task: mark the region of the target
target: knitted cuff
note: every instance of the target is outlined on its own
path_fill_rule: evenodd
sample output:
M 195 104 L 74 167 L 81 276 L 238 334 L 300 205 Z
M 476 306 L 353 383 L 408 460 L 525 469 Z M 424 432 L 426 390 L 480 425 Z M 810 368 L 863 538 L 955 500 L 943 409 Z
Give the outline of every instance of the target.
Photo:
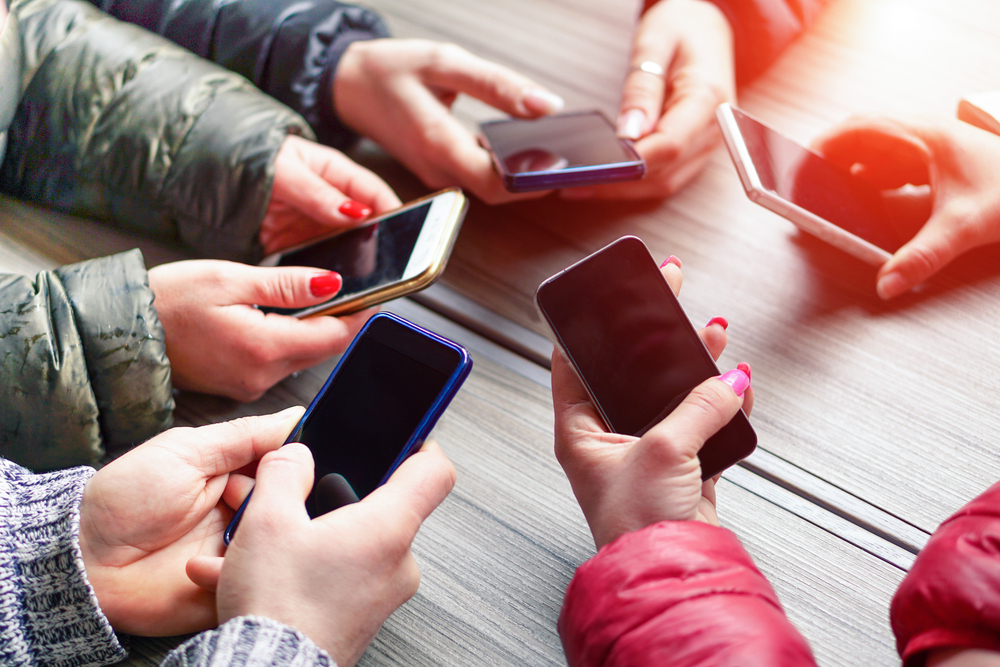
M 302 667 L 315 665 L 321 667 L 337 667 L 331 657 L 299 631 L 268 618 L 252 616 L 242 616 L 230 620 L 216 629 L 199 634 L 170 653 L 160 667 Z

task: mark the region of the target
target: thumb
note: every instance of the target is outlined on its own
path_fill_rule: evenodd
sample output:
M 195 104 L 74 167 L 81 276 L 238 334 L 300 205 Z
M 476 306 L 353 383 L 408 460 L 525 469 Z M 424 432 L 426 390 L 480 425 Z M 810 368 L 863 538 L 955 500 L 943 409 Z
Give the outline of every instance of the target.
M 211 592 L 215 592 L 217 588 L 219 578 L 224 560 L 222 556 L 213 556 L 200 555 L 190 558 L 186 565 L 186 573 L 190 580 L 196 585 Z
M 303 444 L 291 443 L 264 456 L 258 465 L 256 473 L 256 482 L 251 499 L 245 511 L 242 524 L 253 523 L 267 516 L 266 524 L 275 528 L 296 521 L 310 521 L 304 503 L 312 489 L 314 476 L 314 462 L 310 450 Z
M 877 278 L 876 290 L 880 298 L 887 300 L 895 297 L 915 287 L 925 281 L 940 270 L 957 256 L 975 244 L 969 242 L 969 234 L 962 224 L 945 216 L 942 212 L 936 212 L 913 238 L 896 252 L 880 269 Z
M 339 273 L 315 268 L 297 267 L 246 267 L 239 296 L 245 303 L 273 307 L 294 309 L 303 308 L 327 301 L 340 291 L 344 280 Z

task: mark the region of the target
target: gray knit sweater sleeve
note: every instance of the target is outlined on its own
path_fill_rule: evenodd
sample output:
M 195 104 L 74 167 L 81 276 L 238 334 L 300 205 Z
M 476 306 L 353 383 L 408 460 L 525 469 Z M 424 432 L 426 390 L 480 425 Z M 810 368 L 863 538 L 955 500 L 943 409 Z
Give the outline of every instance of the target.
M 126 653 L 100 608 L 86 576 L 78 540 L 80 504 L 85 484 L 94 473 L 92 468 L 74 468 L 46 474 L 36 474 L 0 458 L 0 664 L 16 667 L 34 666 L 81 667 L 106 665 L 125 659 Z
M 161 667 L 336 667 L 335 662 L 308 638 L 293 628 L 264 617 L 246 616 L 232 619 L 217 629 L 201 633 L 171 652 L 163 663 Z

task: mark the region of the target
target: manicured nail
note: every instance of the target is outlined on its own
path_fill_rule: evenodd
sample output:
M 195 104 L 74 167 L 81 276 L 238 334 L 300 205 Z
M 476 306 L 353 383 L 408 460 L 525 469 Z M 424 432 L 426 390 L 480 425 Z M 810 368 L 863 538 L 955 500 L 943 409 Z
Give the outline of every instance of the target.
M 898 273 L 893 272 L 885 275 L 878 281 L 876 289 L 878 296 L 884 300 L 888 300 L 906 291 L 906 286 L 903 277 Z
M 646 115 L 641 109 L 631 109 L 621 116 L 618 123 L 618 135 L 629 139 L 636 140 L 640 138 L 644 133 L 647 120 Z
M 354 200 L 346 200 L 338 207 L 338 211 L 342 214 L 353 219 L 358 220 L 368 217 L 372 212 L 372 208 Z
M 573 188 L 563 189 L 559 191 L 560 197 L 566 199 L 585 199 L 592 198 L 596 192 L 593 188 L 585 187 L 579 187 L 577 188 Z
M 546 90 L 534 88 L 527 88 L 522 91 L 522 103 L 526 110 L 533 113 L 548 114 L 554 113 L 562 110 L 565 106 L 565 102 L 563 98 Z
M 341 289 L 343 281 L 340 274 L 333 271 L 315 275 L 310 280 L 310 290 L 313 295 L 317 297 L 321 297 L 333 295 Z
M 748 378 L 752 379 L 751 367 L 746 363 L 740 362 L 742 363 L 737 364 L 737 369 L 742 371 L 746 374 Z
M 750 378 L 743 370 L 735 369 L 727 372 L 717 378 L 717 379 L 730 386 L 738 396 L 742 396 L 746 390 L 750 385 Z
M 709 321 L 706 326 L 707 327 L 717 324 L 721 326 L 724 330 L 728 329 L 729 324 L 727 319 L 720 316 L 716 316 Z
M 672 255 L 662 262 L 660 266 L 661 269 L 668 265 L 668 264 L 672 264 L 678 267 L 678 268 L 682 268 L 682 264 L 681 260 L 677 257 Z

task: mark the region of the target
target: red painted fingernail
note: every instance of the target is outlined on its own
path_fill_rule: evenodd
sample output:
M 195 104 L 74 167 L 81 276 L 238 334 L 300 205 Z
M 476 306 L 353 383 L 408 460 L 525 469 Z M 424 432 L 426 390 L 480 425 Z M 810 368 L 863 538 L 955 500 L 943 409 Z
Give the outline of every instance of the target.
M 353 219 L 359 220 L 368 217 L 372 212 L 372 208 L 354 200 L 346 200 L 337 208 L 340 213 Z
M 310 290 L 313 295 L 317 297 L 329 296 L 336 293 L 341 289 L 343 281 L 341 275 L 335 272 L 325 272 L 327 273 L 317 274 L 310 279 Z
M 741 363 L 737 364 L 737 369 L 742 371 L 752 380 L 751 368 L 749 364 L 741 362 Z
M 750 378 L 743 370 L 735 369 L 727 372 L 717 378 L 717 379 L 730 386 L 738 396 L 742 396 L 746 390 L 750 385 Z
M 716 324 L 720 325 L 724 330 L 728 328 L 729 324 L 726 318 L 719 316 L 715 316 L 707 323 L 706 327 Z
M 682 264 L 681 260 L 677 257 L 672 255 L 665 260 L 663 262 L 659 267 L 662 268 L 669 264 L 673 264 L 679 268 L 682 268 Z

